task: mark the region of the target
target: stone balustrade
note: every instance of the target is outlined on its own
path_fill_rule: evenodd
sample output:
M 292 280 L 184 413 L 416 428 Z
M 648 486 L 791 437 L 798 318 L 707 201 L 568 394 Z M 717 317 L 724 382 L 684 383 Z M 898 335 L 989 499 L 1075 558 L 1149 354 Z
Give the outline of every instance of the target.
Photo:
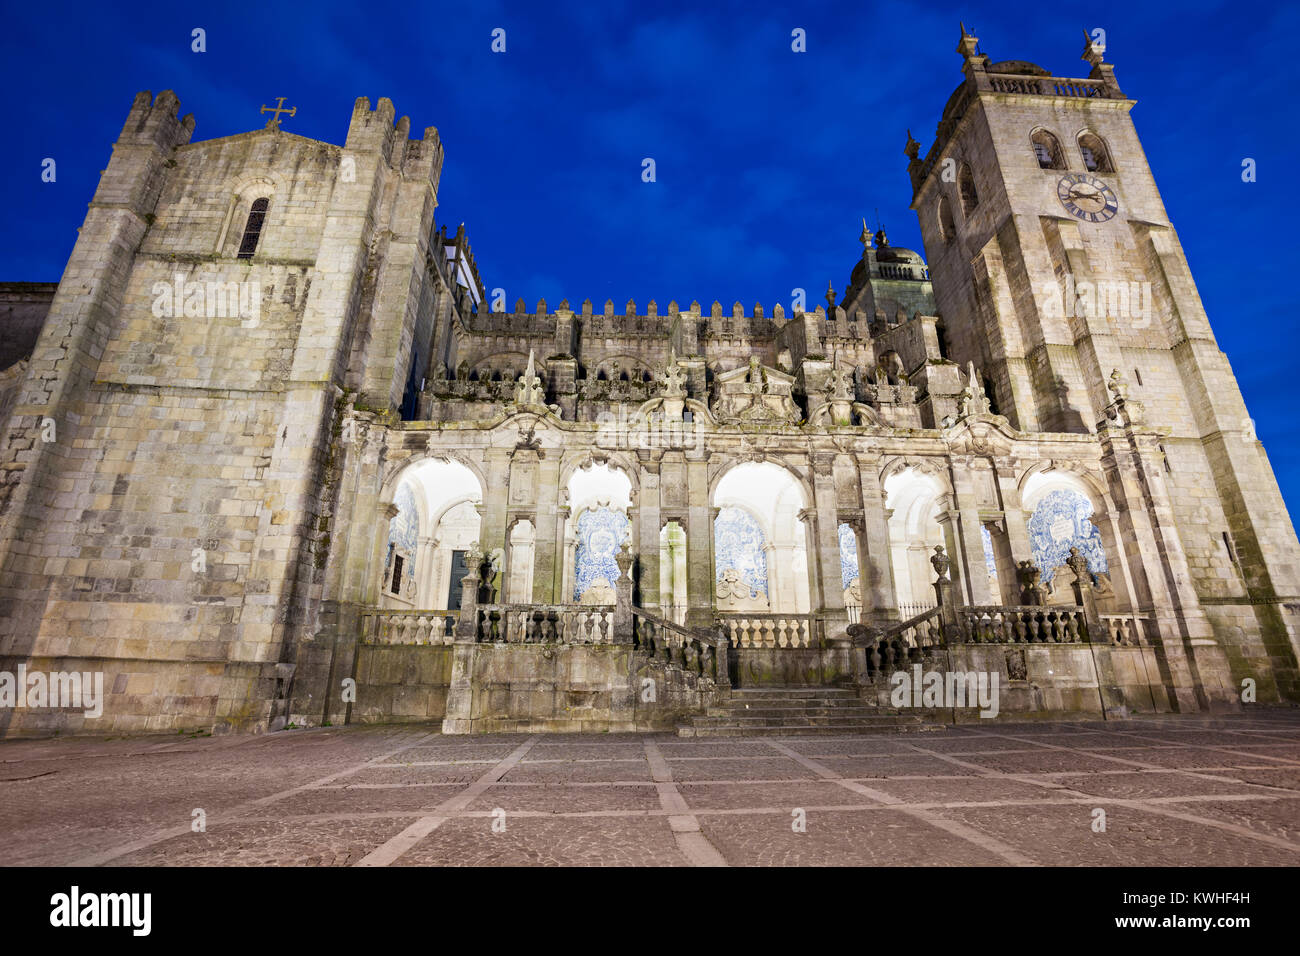
M 961 631 L 968 643 L 1079 643 L 1087 639 L 1086 614 L 1079 606 L 972 606 L 959 609 Z
M 615 607 L 607 606 L 521 604 L 481 604 L 476 607 L 476 624 L 473 636 L 475 642 L 490 643 L 618 644 L 615 633 Z
M 788 648 L 813 647 L 817 633 L 817 623 L 813 615 L 775 614 L 729 614 L 719 616 L 719 622 L 733 645 L 739 648 L 777 647 Z
M 1148 622 L 1145 617 L 1131 613 L 1112 613 L 1099 615 L 1109 643 L 1114 646 L 1143 646 L 1149 643 L 1144 634 Z
M 862 625 L 851 625 L 849 633 L 856 643 L 865 647 L 865 680 L 869 683 L 886 679 L 897 670 L 917 663 L 927 668 L 946 647 L 943 626 L 943 613 L 941 608 L 935 607 L 884 631 L 872 633 L 870 629 Z
M 727 640 L 720 635 L 714 638 L 656 616 L 637 608 L 632 608 L 634 641 L 637 653 L 646 658 L 683 671 L 689 678 L 711 680 L 722 686 L 730 686 L 727 668 Z
M 362 615 L 362 643 L 374 644 L 417 645 L 426 644 L 449 644 L 453 642 L 455 627 L 460 612 L 453 610 L 370 610 Z

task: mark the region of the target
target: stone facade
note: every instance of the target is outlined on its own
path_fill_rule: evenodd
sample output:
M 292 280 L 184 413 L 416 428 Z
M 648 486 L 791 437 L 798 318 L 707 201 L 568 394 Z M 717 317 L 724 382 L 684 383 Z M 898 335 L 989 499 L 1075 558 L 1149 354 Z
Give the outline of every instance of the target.
M 909 136 L 908 154 L 927 260 L 865 229 L 846 292 L 812 311 L 631 302 L 490 309 L 467 237 L 434 222 L 443 151 L 435 128 L 415 140 L 388 100 L 357 100 L 343 147 L 268 129 L 197 143 L 173 93 L 137 95 L 35 344 L 0 373 L 0 669 L 103 671 L 108 696 L 101 719 L 52 708 L 0 710 L 0 731 L 246 729 L 390 719 L 443 720 L 446 731 L 672 728 L 747 684 L 843 684 L 877 701 L 882 660 L 925 656 L 938 633 L 956 661 L 999 671 L 1012 689 L 1005 710 L 1047 714 L 1236 708 L 1246 678 L 1261 702 L 1297 699 L 1297 539 L 1227 362 L 1217 346 L 1110 67 L 1091 45 L 1089 79 L 1058 79 L 1021 60 L 990 64 L 963 30 L 964 74 L 925 159 Z M 1093 309 L 1094 290 L 1133 292 Z

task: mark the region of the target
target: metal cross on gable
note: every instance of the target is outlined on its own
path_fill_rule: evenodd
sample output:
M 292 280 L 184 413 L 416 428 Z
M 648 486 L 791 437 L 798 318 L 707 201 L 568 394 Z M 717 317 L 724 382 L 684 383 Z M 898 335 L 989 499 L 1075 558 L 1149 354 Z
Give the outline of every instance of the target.
M 291 117 L 296 116 L 296 106 L 292 108 L 283 108 L 283 103 L 286 97 L 277 97 L 277 104 L 274 108 L 263 105 L 261 108 L 262 113 L 270 112 L 274 114 L 271 120 L 268 121 L 267 128 L 274 129 L 279 129 L 279 117 L 281 113 L 286 113 Z

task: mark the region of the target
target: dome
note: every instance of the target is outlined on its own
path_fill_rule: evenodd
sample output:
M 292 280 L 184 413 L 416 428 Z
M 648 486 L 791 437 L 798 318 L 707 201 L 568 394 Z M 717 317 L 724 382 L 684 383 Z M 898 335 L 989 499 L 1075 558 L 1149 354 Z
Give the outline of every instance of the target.
M 1000 61 L 988 67 L 988 72 L 999 74 L 1038 76 L 1051 76 L 1051 72 L 1031 62 L 1016 60 Z
M 913 250 L 903 247 L 886 246 L 879 247 L 876 258 L 877 262 L 924 265 L 923 257 Z

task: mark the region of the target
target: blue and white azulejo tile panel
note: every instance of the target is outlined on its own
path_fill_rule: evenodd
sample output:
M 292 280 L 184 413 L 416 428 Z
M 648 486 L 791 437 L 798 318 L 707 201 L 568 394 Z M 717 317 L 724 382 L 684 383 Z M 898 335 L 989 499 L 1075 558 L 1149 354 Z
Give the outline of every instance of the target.
M 1077 547 L 1087 559 L 1090 571 L 1095 574 L 1108 572 L 1108 564 L 1101 541 L 1100 531 L 1089 519 L 1093 511 L 1092 503 L 1083 495 L 1070 489 L 1056 489 L 1045 495 L 1036 506 L 1028 524 L 1028 529 L 1033 561 L 1042 572 L 1042 581 L 1050 581 L 1057 567 L 1064 565 L 1071 547 Z
M 730 568 L 738 571 L 751 590 L 751 596 L 761 595 L 766 596 L 768 592 L 765 536 L 756 519 L 746 510 L 733 506 L 721 508 L 715 522 L 715 561 L 716 579 L 720 581 L 724 571 Z
M 579 516 L 576 529 L 577 543 L 575 554 L 575 580 L 573 598 L 577 599 L 599 578 L 604 578 L 610 587 L 616 586 L 619 574 L 616 555 L 630 534 L 630 523 L 625 513 L 608 507 L 584 510 Z

